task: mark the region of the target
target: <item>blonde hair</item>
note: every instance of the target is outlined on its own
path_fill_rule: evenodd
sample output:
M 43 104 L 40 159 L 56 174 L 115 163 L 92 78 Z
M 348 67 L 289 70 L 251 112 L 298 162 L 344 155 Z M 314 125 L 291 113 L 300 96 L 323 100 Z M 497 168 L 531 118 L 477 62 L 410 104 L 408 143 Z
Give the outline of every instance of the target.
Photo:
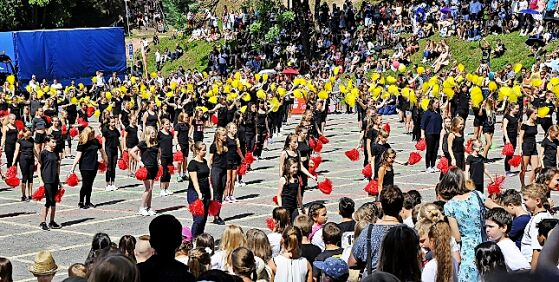
M 272 258 L 272 251 L 270 243 L 268 238 L 266 234 L 262 230 L 258 229 L 249 229 L 246 234 L 247 241 L 246 242 L 246 247 L 253 252 L 255 256 L 260 258 L 266 262 Z
M 228 149 L 226 145 L 221 141 L 220 137 L 225 135 L 227 134 L 227 130 L 226 129 L 222 127 L 218 127 L 215 132 L 214 136 L 214 140 L 213 142 L 216 146 L 217 154 L 221 155 L 223 153 L 228 151 Z
M 86 143 L 93 137 L 94 131 L 92 127 L 88 126 L 82 130 L 82 131 L 79 136 L 79 144 L 82 145 Z
M 157 137 L 153 138 L 151 138 L 152 133 L 153 133 L 157 132 L 155 128 L 151 126 L 147 126 L 144 131 L 144 140 L 148 147 L 152 147 L 157 145 Z
M 438 222 L 444 221 L 444 215 L 440 210 L 438 206 L 432 203 L 427 203 L 420 207 L 416 225 L 415 224 L 415 228 L 420 236 L 428 233 L 432 225 Z
M 458 117 L 454 117 L 451 121 L 451 131 L 454 133 L 460 133 L 458 127 L 458 125 L 462 122 L 464 122 L 464 119 L 462 117 L 456 116 Z
M 449 224 L 443 221 L 435 223 L 429 228 L 428 235 L 430 241 L 434 243 L 431 247 L 434 257 L 437 261 L 437 265 L 436 282 L 442 282 L 451 281 L 453 276 L 454 269 L 453 268 L 452 253 L 450 247 L 450 239 L 451 237 Z
M 546 136 L 549 136 L 551 138 L 557 138 L 557 137 L 559 134 L 559 126 L 557 125 L 552 125 L 548 130 L 546 134 Z
M 198 141 L 192 146 L 192 150 L 195 156 L 206 146 L 204 142 L 200 141 Z
M 190 251 L 188 255 L 189 259 L 188 260 L 188 265 L 189 271 L 193 274 L 196 279 L 203 273 L 209 270 L 211 265 L 211 255 L 206 252 L 204 248 L 195 248 Z
M 221 238 L 220 247 L 224 254 L 222 257 L 226 263 L 229 259 L 230 255 L 236 248 L 246 246 L 246 238 L 242 228 L 236 225 L 229 225 L 225 229 Z
M 539 184 L 536 183 L 525 186 L 521 191 L 523 198 L 527 197 L 533 199 L 538 199 L 540 200 L 542 205 L 546 210 L 550 210 L 550 205 L 547 198 L 547 194 L 548 190 L 546 186 L 543 184 Z

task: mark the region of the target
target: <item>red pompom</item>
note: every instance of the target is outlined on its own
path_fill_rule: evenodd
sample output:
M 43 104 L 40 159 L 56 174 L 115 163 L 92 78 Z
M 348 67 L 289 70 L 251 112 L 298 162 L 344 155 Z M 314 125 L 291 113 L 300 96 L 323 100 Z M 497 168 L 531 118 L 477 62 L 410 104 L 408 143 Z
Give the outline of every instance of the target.
M 501 188 L 503 181 L 504 183 L 505 177 L 503 176 L 499 176 L 495 178 L 495 181 L 491 182 L 488 186 L 488 191 L 489 195 L 500 195 L 501 193 Z
M 147 168 L 145 167 L 140 167 L 135 173 L 136 179 L 142 181 L 146 180 L 147 178 L 147 173 L 148 175 Z
M 52 120 L 53 119 L 49 116 L 45 115 L 44 114 L 43 119 L 47 124 L 51 124 Z
M 315 148 L 314 146 L 314 151 L 319 153 L 322 151 L 323 147 L 323 144 L 319 139 L 316 143 Z
M 78 125 L 83 128 L 87 127 L 88 126 L 88 122 L 86 121 L 82 118 L 78 118 Z
M 473 151 L 472 147 L 474 139 L 469 139 L 466 144 L 464 150 L 467 154 L 471 154 Z
M 211 120 L 212 124 L 217 125 L 218 123 L 218 118 L 215 114 L 211 116 Z
M 76 173 L 69 174 L 65 182 L 70 187 L 74 187 L 78 185 L 79 181 L 78 176 L 77 177 Z
M 168 170 L 170 175 L 173 175 L 174 173 L 174 169 L 175 169 L 173 165 L 168 165 L 167 168 Z
M 266 220 L 266 224 L 268 228 L 272 231 L 276 230 L 275 229 L 275 222 L 273 218 L 272 217 L 268 217 Z
M 65 192 L 65 190 L 66 189 L 60 188 L 56 194 L 55 197 L 55 201 L 56 203 L 60 203 Z
M 314 156 L 310 158 L 311 161 L 313 165 L 315 170 L 319 167 L 322 161 L 322 160 L 321 156 L 317 156 L 319 155 L 315 156 Z
M 372 179 L 373 180 L 370 180 L 366 186 L 365 185 L 364 191 L 368 193 L 369 195 L 373 195 L 374 196 L 378 195 L 378 183 L 376 180 Z
M 319 139 L 318 137 L 319 141 L 320 141 L 324 144 L 328 144 L 330 141 L 328 138 L 323 135 L 321 135 L 320 137 L 319 135 Z
M 7 110 L 0 110 L 0 117 L 4 117 L 9 115 L 11 113 Z
M 9 186 L 13 188 L 18 187 L 20 184 L 20 179 L 16 177 L 10 177 L 5 179 L 5 183 Z
M 104 160 L 102 160 L 98 162 L 98 172 L 101 173 L 105 172 L 107 169 L 107 165 Z
M 201 217 L 205 215 L 204 205 L 202 201 L 203 200 L 198 199 L 193 202 L 189 204 L 189 210 L 193 216 L 200 217 Z
M 383 129 L 388 133 L 390 133 L 391 129 L 390 125 L 391 124 L 387 123 L 383 126 Z
M 127 162 L 129 162 L 129 152 L 126 150 L 125 150 L 122 155 L 122 159 L 126 161 Z
M 19 132 L 20 131 L 23 130 L 24 126 L 24 124 L 22 120 L 16 120 L 15 122 L 15 126 Z
M 45 190 L 44 186 L 40 186 L 32 195 L 32 199 L 36 201 L 41 201 L 45 196 Z
M 327 178 L 323 181 L 318 183 L 318 188 L 322 193 L 326 194 L 330 194 L 332 191 L 332 181 Z
M 520 155 L 513 155 L 511 159 L 508 161 L 509 165 L 511 165 L 513 167 L 517 167 L 521 164 L 522 158 Z
M 215 201 L 214 200 L 210 201 L 208 209 L 208 214 L 211 216 L 218 216 L 221 209 L 222 205 L 219 201 Z
M 16 166 L 10 166 L 12 167 L 8 168 L 5 176 L 7 178 L 12 178 L 17 176 L 17 170 Z
M 66 125 L 62 125 L 61 129 L 62 133 L 62 135 L 66 135 L 68 132 L 67 126 Z
M 247 164 L 243 162 L 238 168 L 237 170 L 237 174 L 240 176 L 242 176 L 246 175 L 248 168 Z
M 251 153 L 250 151 L 246 153 L 245 156 L 244 160 L 246 164 L 250 166 L 254 161 L 255 159 L 252 153 L 252 151 Z
M 278 204 L 278 199 L 277 195 L 275 196 L 273 196 L 272 200 L 277 206 Z
M 163 169 L 162 165 L 159 165 L 157 175 L 156 173 L 155 180 L 158 181 L 163 174 Z
M 182 163 L 183 161 L 184 156 L 183 155 L 182 151 L 179 150 L 177 151 L 173 154 L 173 161 L 176 162 Z
M 514 148 L 512 144 L 513 143 L 506 143 L 502 150 L 502 155 L 509 157 L 512 157 L 514 154 Z
M 417 163 L 422 159 L 421 155 L 417 152 L 412 152 L 409 154 L 408 163 L 409 165 L 413 165 Z
M 371 178 L 373 173 L 371 163 L 367 164 L 362 170 L 362 173 L 365 178 Z
M 69 131 L 69 133 L 71 137 L 72 138 L 77 137 L 75 136 L 79 135 L 79 130 L 76 128 L 71 128 Z
M 448 171 L 449 167 L 449 163 L 447 158 L 442 156 L 437 164 L 437 168 L 444 174 L 446 174 Z
M 423 139 L 421 139 L 416 143 L 415 148 L 420 151 L 424 151 L 426 148 L 426 144 L 425 139 L 421 138 Z
M 95 112 L 95 108 L 93 107 L 87 107 L 86 112 L 87 116 L 89 117 L 93 116 L 94 112 Z
M 347 151 L 345 151 L 345 155 L 352 161 L 358 161 L 360 157 L 359 151 L 355 148 Z
M 309 146 L 313 151 L 316 146 L 316 141 L 313 137 L 309 137 L 308 141 L 309 145 Z
M 128 162 L 124 159 L 122 158 L 118 160 L 117 164 L 119 168 L 119 169 L 123 170 L 127 170 L 128 168 Z

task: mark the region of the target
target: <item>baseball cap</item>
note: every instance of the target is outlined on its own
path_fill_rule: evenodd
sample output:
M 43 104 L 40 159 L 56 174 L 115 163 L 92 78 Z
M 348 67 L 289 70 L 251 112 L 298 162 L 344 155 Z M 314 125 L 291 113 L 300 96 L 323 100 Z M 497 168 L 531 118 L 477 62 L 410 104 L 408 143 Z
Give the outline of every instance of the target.
M 313 265 L 319 269 L 325 274 L 330 277 L 337 279 L 349 273 L 349 268 L 347 263 L 343 259 L 332 257 L 330 257 L 323 261 L 313 261 Z

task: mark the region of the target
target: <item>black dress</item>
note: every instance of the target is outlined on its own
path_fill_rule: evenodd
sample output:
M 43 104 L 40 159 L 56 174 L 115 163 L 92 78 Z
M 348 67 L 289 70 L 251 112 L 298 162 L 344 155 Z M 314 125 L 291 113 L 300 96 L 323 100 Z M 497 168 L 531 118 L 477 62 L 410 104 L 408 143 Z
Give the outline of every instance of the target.
M 161 149 L 161 164 L 163 169 L 163 173 L 161 177 L 161 182 L 169 182 L 171 177 L 170 175 L 169 166 L 173 166 L 173 149 L 172 151 L 173 143 L 173 138 L 171 134 L 160 131 L 158 135 L 159 144 Z
M 126 147 L 129 148 L 129 149 L 134 147 L 139 144 L 138 133 L 138 128 L 137 126 L 131 127 L 133 126 L 127 126 L 125 129 L 127 133 L 127 136 L 125 141 L 126 143 Z
M 537 125 L 533 125 L 523 124 L 521 126 L 521 130 L 524 130 L 524 133 L 522 147 L 522 154 L 523 156 L 527 156 L 538 155 L 537 149 L 536 146 L 536 136 L 538 132 L 537 127 Z
M 140 149 L 141 155 L 141 160 L 147 170 L 147 176 L 146 180 L 152 180 L 156 177 L 158 170 L 158 163 L 159 145 L 157 144 L 151 147 L 148 147 L 146 142 L 142 141 L 136 146 Z
M 227 149 L 228 147 L 227 156 L 227 169 L 229 170 L 233 169 L 237 169 L 240 163 L 240 162 L 237 150 L 238 148 L 237 143 L 237 139 L 233 138 L 227 137 Z
M 453 141 L 452 148 L 451 148 L 456 162 L 456 166 L 462 169 L 463 171 L 465 168 L 465 163 L 464 142 L 464 138 L 465 137 L 461 136 L 454 135 L 455 137 Z

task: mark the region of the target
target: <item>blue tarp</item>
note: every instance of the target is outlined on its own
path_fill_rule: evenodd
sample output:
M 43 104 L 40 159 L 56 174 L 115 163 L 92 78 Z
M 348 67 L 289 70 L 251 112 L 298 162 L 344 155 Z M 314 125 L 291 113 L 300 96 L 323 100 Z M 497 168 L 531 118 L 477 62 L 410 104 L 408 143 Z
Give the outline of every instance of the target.
M 14 53 L 13 36 L 13 32 L 0 32 L 0 55 L 3 51 L 8 56 L 14 60 Z
M 18 77 L 23 82 L 29 81 L 34 73 L 39 80 L 45 78 L 50 81 L 57 79 L 66 85 L 70 80 L 91 83 L 90 79 L 99 69 L 107 75 L 115 71 L 121 75 L 125 73 L 126 67 L 126 56 L 124 38 L 124 30 L 120 28 L 98 28 L 92 29 L 52 30 L 28 31 L 13 32 L 13 38 L 15 53 L 15 60 L 19 66 Z

